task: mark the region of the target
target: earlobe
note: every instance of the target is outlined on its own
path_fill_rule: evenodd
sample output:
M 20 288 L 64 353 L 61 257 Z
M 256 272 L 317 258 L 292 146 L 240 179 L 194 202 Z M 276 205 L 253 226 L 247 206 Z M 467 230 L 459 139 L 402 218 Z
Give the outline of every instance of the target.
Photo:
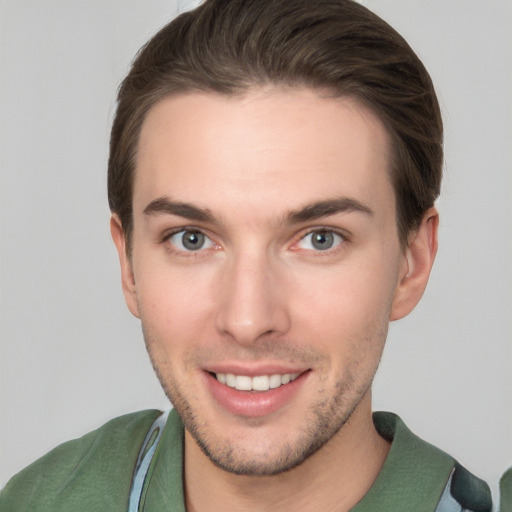
M 404 317 L 412 311 L 423 295 L 437 251 L 438 243 L 438 232 L 439 216 L 436 208 L 431 208 L 426 212 L 418 229 L 412 234 L 405 252 L 402 266 L 393 301 L 390 320 L 397 320 Z
M 127 253 L 126 248 L 126 241 L 124 231 L 119 217 L 115 214 L 112 214 L 110 222 L 110 229 L 112 238 L 117 249 L 121 270 L 122 288 L 126 303 L 131 313 L 138 318 L 140 319 L 136 297 L 136 292 L 135 279 L 130 258 Z

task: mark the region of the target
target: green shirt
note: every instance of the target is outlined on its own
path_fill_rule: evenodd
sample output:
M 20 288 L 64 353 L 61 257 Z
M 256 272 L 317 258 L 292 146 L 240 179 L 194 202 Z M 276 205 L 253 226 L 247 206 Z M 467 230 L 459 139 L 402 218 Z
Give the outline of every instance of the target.
M 61 445 L 13 477 L 0 495 L 0 512 L 39 512 L 89 512 L 93 511 L 126 512 L 134 467 L 141 446 L 148 430 L 160 413 L 152 409 L 117 418 L 81 438 Z M 459 475 L 451 485 L 452 495 L 455 484 L 455 494 L 461 496 L 466 508 L 480 512 L 491 511 L 490 494 L 487 485 L 459 466 L 453 458 L 415 436 L 396 415 L 389 413 L 374 413 L 374 422 L 380 435 L 392 441 L 391 448 L 380 474 L 368 492 L 351 512 L 434 512 L 452 475 Z M 185 512 L 182 472 L 183 462 L 183 427 L 176 411 L 171 411 L 148 471 L 143 490 L 142 504 L 147 512 Z
M 512 466 L 503 475 L 500 481 L 500 507 L 499 512 L 512 512 Z

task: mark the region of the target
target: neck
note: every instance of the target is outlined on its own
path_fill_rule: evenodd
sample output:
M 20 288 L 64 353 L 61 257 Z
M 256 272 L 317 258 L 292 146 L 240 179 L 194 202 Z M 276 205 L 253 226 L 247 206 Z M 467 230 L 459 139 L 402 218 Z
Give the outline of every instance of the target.
M 342 512 L 350 510 L 367 492 L 379 474 L 389 450 L 389 443 L 376 432 L 371 416 L 370 396 L 367 396 L 358 406 L 348 421 L 328 443 L 298 466 L 281 474 L 269 476 L 248 476 L 231 474 L 215 466 L 201 451 L 187 431 L 185 437 L 185 493 L 188 512 L 211 512 L 221 510 L 225 512 L 243 511 L 257 512 L 264 511 L 295 512 L 299 510 L 306 512 L 322 510 L 326 512 Z

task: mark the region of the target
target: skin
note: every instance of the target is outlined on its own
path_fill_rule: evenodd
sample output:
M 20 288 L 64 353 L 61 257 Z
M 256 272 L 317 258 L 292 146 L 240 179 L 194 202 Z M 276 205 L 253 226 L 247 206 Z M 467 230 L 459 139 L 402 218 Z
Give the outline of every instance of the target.
M 376 432 L 371 417 L 371 384 L 382 353 L 390 320 L 401 318 L 413 309 L 424 291 L 437 248 L 437 211 L 429 209 L 417 232 L 411 233 L 406 249 L 399 242 L 396 221 L 396 203 L 388 172 L 389 142 L 385 128 L 372 113 L 352 99 L 329 99 L 309 89 L 253 89 L 238 97 L 194 93 L 170 97 L 153 106 L 144 121 L 140 137 L 133 196 L 133 252 L 127 258 L 123 230 L 115 214 L 110 226 L 120 257 L 124 295 L 130 311 L 141 319 L 148 351 L 162 385 L 185 423 L 185 491 L 188 510 L 348 510 L 367 492 L 384 462 L 389 446 Z M 220 385 L 210 373 L 227 370 L 244 375 L 296 372 L 301 375 L 286 394 L 278 390 L 277 398 L 247 403 L 248 391 L 231 392 L 226 400 L 217 398 Z M 200 250 L 187 250 L 181 237 L 186 229 L 206 238 Z M 318 248 L 312 236 L 332 235 L 332 246 Z

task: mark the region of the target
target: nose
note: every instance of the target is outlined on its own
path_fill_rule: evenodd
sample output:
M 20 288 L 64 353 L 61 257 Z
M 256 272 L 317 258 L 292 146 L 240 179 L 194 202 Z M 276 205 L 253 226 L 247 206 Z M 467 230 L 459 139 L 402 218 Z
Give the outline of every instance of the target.
M 227 260 L 220 277 L 219 290 L 216 313 L 216 327 L 224 335 L 228 335 L 240 345 L 250 345 L 271 334 L 278 335 L 284 334 L 290 328 L 290 317 L 286 301 L 286 293 L 283 275 L 267 255 L 259 255 L 254 252 L 247 251 Z

